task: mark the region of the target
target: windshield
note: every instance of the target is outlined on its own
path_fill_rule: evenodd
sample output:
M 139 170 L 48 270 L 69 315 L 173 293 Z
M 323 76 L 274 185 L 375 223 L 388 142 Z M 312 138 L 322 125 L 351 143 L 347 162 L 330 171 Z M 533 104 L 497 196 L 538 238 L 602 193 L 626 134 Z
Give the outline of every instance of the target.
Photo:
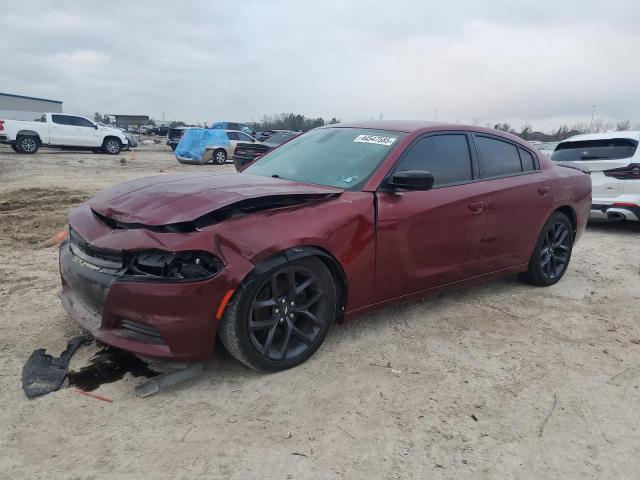
M 319 128 L 308 132 L 290 141 L 262 157 L 244 171 L 247 173 L 286 179 L 303 182 L 348 189 L 360 188 L 382 161 L 405 134 L 400 132 L 371 129 L 341 128 Z
M 610 139 L 572 141 L 559 143 L 551 157 L 555 161 L 581 161 L 598 160 L 621 159 L 633 157 L 637 148 L 638 142 L 632 139 L 620 138 L 614 138 Z
M 269 137 L 266 141 L 266 142 L 279 144 L 283 143 L 287 140 L 296 135 L 295 133 L 276 133 Z

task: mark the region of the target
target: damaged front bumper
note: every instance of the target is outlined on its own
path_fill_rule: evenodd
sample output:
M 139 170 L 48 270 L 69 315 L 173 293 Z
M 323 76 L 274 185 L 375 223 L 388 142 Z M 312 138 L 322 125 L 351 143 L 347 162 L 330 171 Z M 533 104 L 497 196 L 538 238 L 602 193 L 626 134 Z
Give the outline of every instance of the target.
M 60 266 L 62 289 L 59 295 L 64 308 L 71 318 L 100 342 L 131 352 L 139 356 L 175 362 L 194 362 L 206 360 L 213 354 L 217 325 L 216 313 L 226 293 L 235 286 L 235 280 L 225 270 L 212 278 L 195 281 L 153 281 L 122 276 L 122 270 L 115 271 L 92 264 L 91 260 L 73 252 L 70 241 L 66 241 L 60 248 Z

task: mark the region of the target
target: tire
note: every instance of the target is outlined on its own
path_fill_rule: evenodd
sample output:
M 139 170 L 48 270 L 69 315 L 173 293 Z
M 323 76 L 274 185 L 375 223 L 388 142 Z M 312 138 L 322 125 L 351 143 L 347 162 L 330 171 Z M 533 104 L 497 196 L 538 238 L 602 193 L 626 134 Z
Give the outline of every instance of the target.
M 306 257 L 276 266 L 262 273 L 252 273 L 236 291 L 218 327 L 219 338 L 232 356 L 251 368 L 262 371 L 280 371 L 294 367 L 304 362 L 317 351 L 325 339 L 336 316 L 337 295 L 334 279 L 322 261 L 315 257 Z
M 112 155 L 116 155 L 120 153 L 122 149 L 122 144 L 119 139 L 113 137 L 109 137 L 104 140 L 102 150 L 106 153 Z
M 21 152 L 17 144 L 12 144 L 10 145 L 13 151 L 17 153 L 21 153 Z
M 227 154 L 225 150 L 223 149 L 219 149 L 214 151 L 212 158 L 214 163 L 220 165 L 225 164 L 227 160 Z
M 35 154 L 38 150 L 40 146 L 40 142 L 38 137 L 31 135 L 24 135 L 18 137 L 16 143 L 17 152 L 24 154 Z
M 554 212 L 549 218 L 542 229 L 529 264 L 528 270 L 520 277 L 527 283 L 539 286 L 551 286 L 558 282 L 565 273 L 571 258 L 574 236 L 573 227 L 568 217 L 560 212 Z

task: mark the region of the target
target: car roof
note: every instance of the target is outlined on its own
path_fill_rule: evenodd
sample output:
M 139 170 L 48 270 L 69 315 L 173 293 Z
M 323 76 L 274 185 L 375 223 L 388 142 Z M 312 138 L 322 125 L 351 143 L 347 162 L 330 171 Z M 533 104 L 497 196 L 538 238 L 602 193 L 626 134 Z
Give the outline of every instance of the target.
M 456 131 L 474 132 L 481 134 L 486 134 L 501 137 L 524 146 L 534 147 L 521 138 L 511 133 L 495 129 L 469 125 L 454 123 L 427 121 L 416 121 L 384 120 L 381 121 L 348 122 L 328 125 L 319 128 L 350 128 L 373 129 L 411 133 L 417 132 Z
M 614 132 L 607 132 L 584 134 L 576 135 L 566 139 L 562 141 L 562 143 L 572 141 L 597 140 L 606 140 L 620 138 L 632 139 L 637 141 L 640 140 L 640 131 L 616 131 Z

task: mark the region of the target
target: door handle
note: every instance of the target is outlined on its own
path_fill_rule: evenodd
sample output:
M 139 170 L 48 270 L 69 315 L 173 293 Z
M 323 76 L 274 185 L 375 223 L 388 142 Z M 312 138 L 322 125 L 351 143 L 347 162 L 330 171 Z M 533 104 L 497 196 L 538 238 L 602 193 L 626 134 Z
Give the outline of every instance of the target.
M 550 189 L 550 187 L 548 186 L 542 186 L 538 188 L 538 190 L 539 194 L 544 197 L 545 196 L 549 193 Z
M 469 210 L 473 213 L 479 213 L 483 211 L 485 203 L 481 201 L 477 202 L 472 202 L 468 204 Z

